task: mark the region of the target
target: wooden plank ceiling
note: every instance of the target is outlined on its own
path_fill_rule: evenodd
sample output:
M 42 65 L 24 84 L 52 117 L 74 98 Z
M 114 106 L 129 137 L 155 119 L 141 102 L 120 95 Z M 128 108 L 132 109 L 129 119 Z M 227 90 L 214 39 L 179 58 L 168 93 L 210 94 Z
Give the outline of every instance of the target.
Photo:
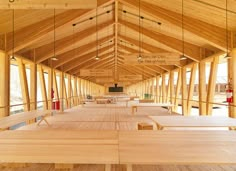
M 228 48 L 226 41 L 226 23 L 229 35 L 236 31 L 236 0 L 228 0 L 227 24 L 226 21 L 226 5 L 225 1 L 219 0 L 169 0 L 165 1 L 161 0 L 121 0 L 117 1 L 113 0 L 100 0 L 96 3 L 93 1 L 74 1 L 64 0 L 57 4 L 53 0 L 49 1 L 55 5 L 53 6 L 46 5 L 44 0 L 36 4 L 45 6 L 38 6 L 23 6 L 25 1 L 22 0 L 22 4 L 13 2 L 8 4 L 0 3 L 0 36 L 1 40 L 0 49 L 8 52 L 9 56 L 13 53 L 15 54 L 66 72 L 71 74 L 79 76 L 80 69 L 112 69 L 116 83 L 119 74 L 124 74 L 131 75 L 135 74 L 142 75 L 144 80 L 175 68 L 183 66 L 194 61 L 198 61 L 212 54 L 230 49 L 230 36 L 228 36 Z M 180 61 L 180 65 L 140 65 L 124 64 L 124 59 L 129 55 L 137 53 L 148 53 L 171 52 L 178 53 L 180 57 L 184 53 L 187 59 Z M 96 82 L 95 77 L 81 77 Z M 94 3 L 98 6 L 97 10 L 93 7 Z M 94 59 L 98 54 L 99 60 Z M 14 21 L 13 21 L 13 9 L 14 7 Z M 57 60 L 51 60 L 55 56 Z

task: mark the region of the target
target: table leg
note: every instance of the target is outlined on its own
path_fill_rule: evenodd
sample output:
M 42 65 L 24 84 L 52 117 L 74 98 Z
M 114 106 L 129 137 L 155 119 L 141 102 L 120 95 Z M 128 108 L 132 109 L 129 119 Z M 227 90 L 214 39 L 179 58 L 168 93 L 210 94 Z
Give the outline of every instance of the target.
M 105 171 L 111 171 L 111 164 L 106 164 L 105 167 Z
M 132 164 L 127 164 L 126 166 L 126 170 L 128 171 L 132 171 Z

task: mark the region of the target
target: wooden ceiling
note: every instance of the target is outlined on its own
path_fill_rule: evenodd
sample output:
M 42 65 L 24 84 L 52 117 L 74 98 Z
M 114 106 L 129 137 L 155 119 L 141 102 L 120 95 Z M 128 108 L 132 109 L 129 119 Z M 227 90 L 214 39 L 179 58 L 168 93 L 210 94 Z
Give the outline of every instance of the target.
M 89 0 L 91 1 L 66 0 L 58 2 L 53 0 L 48 0 L 52 5 L 45 5 L 45 1 L 37 1 L 38 4 L 34 4 L 32 0 L 31 6 L 25 5 L 25 0 L 19 1 L 11 3 L 7 3 L 0 2 L 0 49 L 6 51 L 10 56 L 13 52 L 15 54 L 66 72 L 75 75 L 79 76 L 80 69 L 113 69 L 116 82 L 119 74 L 125 74 L 130 75 L 137 74 L 142 75 L 144 80 L 175 68 L 183 66 L 194 61 L 198 61 L 208 56 L 218 52 L 225 51 L 233 47 L 231 33 L 235 33 L 236 29 L 236 0 L 228 0 L 227 10 L 228 10 L 226 17 L 226 1 L 218 0 L 177 0 L 117 0 Z M 173 52 L 178 53 L 180 57 L 183 53 L 183 46 L 186 60 L 181 60 L 179 65 L 140 65 L 124 64 L 124 59 L 129 55 L 141 52 L 146 53 Z M 228 32 L 228 49 L 226 41 L 226 23 Z M 95 77 L 81 77 L 96 82 Z M 97 53 L 101 60 L 95 60 Z M 58 60 L 56 61 L 51 60 L 55 55 Z M 139 18 L 139 13 L 144 19 Z M 13 34 L 13 22 L 14 24 L 14 37 Z M 14 21 L 13 18 L 13 7 L 14 9 Z

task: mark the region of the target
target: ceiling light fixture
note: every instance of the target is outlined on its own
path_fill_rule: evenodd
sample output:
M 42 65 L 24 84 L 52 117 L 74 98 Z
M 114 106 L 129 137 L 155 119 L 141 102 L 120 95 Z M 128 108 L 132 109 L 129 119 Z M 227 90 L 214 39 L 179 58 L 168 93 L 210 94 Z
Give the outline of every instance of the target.
M 15 35 L 14 31 L 15 23 L 14 21 L 15 17 L 15 12 L 13 8 L 12 13 L 12 55 L 10 57 L 11 62 L 12 61 L 16 61 L 16 59 L 14 55 L 14 51 L 15 41 Z
M 225 9 L 226 15 L 226 49 L 227 47 L 226 52 L 226 56 L 224 58 L 226 59 L 230 59 L 231 57 L 229 54 L 228 40 L 228 19 L 227 21 L 228 16 L 228 12 L 227 11 L 228 7 L 228 3 L 227 2 L 229 1 L 226 0 L 226 11 Z

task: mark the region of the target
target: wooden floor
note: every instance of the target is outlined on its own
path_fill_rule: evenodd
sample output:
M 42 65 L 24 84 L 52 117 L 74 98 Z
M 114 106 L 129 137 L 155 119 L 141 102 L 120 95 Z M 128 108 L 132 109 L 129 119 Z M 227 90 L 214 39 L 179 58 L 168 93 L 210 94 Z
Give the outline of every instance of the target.
M 140 108 L 135 116 L 131 115 L 131 108 L 121 104 L 116 105 L 112 104 L 104 105 L 86 104 L 84 107 L 80 106 L 75 107 L 66 111 L 62 113 L 55 113 L 54 116 L 50 117 L 46 120 L 52 125 L 49 127 L 43 122 L 39 127 L 35 124 L 27 125 L 18 129 L 23 130 L 36 130 L 59 129 L 65 129 L 88 130 L 133 130 L 137 129 L 137 122 L 149 122 L 154 124 L 151 119 L 146 116 L 151 115 L 169 115 L 167 109 L 161 108 Z M 228 165 L 157 165 L 153 166 L 147 165 L 134 165 L 133 168 L 134 171 L 236 171 L 236 166 Z M 29 164 L 24 168 L 7 168 L 3 166 L 0 166 L 0 171 L 54 171 L 54 164 Z M 75 165 L 74 171 L 104 171 L 104 165 Z M 126 171 L 126 167 L 122 165 L 112 165 L 112 171 Z

